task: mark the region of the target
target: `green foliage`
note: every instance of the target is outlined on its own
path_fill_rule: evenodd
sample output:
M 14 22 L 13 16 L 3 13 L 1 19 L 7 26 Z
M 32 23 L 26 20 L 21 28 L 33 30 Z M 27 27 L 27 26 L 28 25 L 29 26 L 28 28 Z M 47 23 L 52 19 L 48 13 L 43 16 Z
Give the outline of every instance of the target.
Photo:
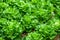
M 58 0 L 0 0 L 0 40 L 53 40 L 56 35 L 59 34 L 60 34 L 60 1 Z

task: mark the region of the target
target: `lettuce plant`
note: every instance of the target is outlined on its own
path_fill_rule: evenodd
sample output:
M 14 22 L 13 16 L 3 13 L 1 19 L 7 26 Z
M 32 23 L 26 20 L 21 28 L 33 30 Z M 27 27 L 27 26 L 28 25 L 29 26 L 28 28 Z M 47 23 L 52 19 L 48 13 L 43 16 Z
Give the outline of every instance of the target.
M 58 34 L 60 34 L 60 1 L 58 0 L 0 0 L 0 40 L 54 40 L 55 36 Z

